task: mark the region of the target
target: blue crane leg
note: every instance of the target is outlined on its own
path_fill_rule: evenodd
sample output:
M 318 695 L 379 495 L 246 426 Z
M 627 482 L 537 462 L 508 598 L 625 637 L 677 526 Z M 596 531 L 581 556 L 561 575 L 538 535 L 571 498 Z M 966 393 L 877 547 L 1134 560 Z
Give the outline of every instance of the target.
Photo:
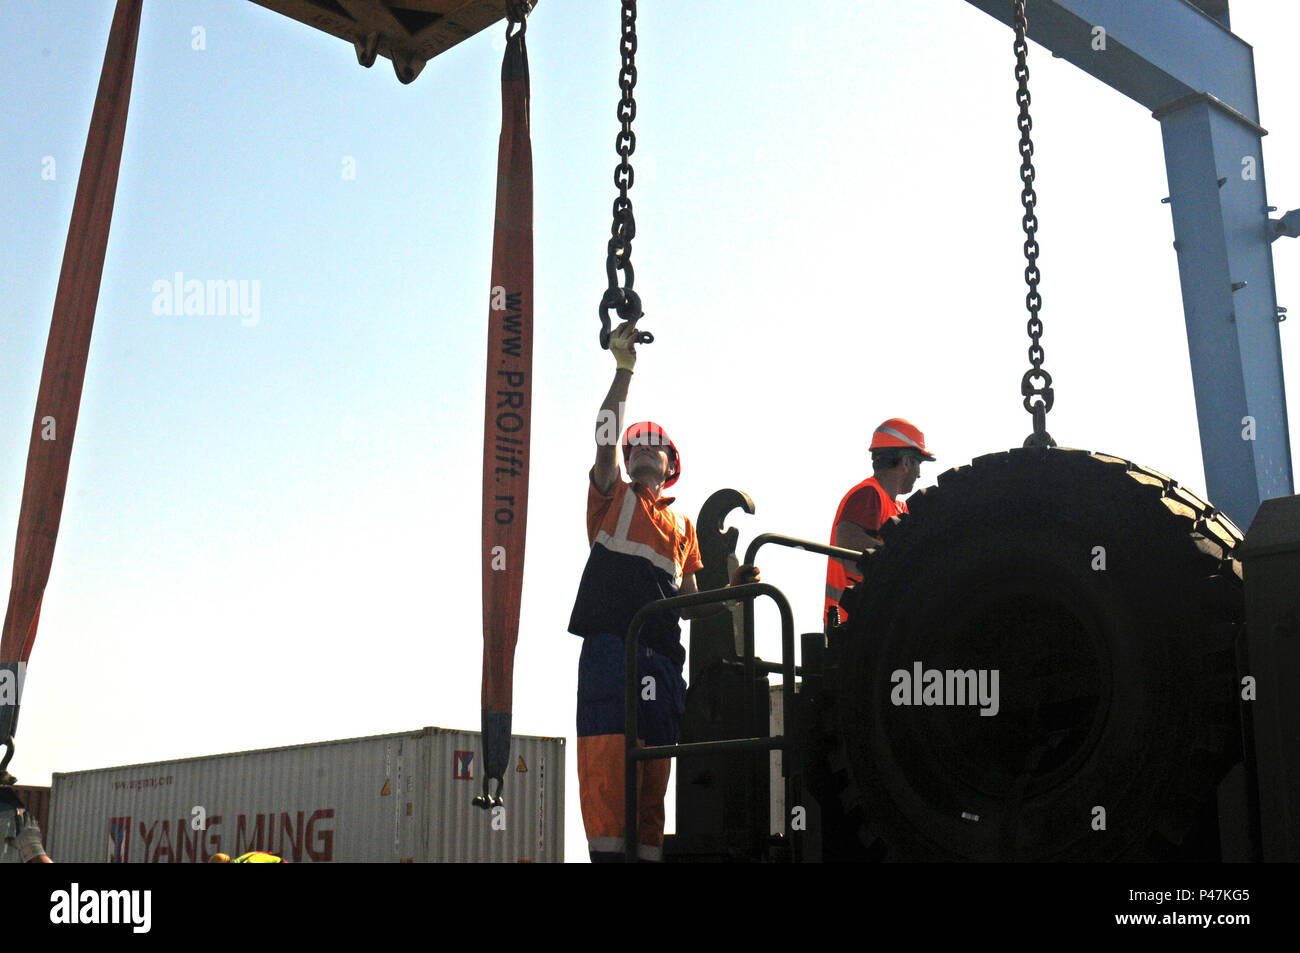
M 1292 494 L 1292 470 L 1278 321 L 1259 128 L 1232 116 L 1201 96 L 1157 113 L 1161 123 L 1207 491 L 1211 500 L 1244 529 L 1249 525 L 1262 500 Z

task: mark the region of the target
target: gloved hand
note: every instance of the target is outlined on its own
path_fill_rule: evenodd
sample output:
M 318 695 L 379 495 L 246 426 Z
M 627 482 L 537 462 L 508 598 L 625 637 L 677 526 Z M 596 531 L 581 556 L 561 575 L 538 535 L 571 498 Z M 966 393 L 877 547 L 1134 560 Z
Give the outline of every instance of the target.
M 609 350 L 614 355 L 618 368 L 633 371 L 636 362 L 635 343 L 638 333 L 634 325 L 628 322 L 623 322 L 611 333 L 609 343 Z
M 8 843 L 18 851 L 22 863 L 50 863 L 43 847 L 39 826 L 35 819 L 25 810 L 16 810 L 14 822 L 16 831 L 14 836 L 8 839 Z

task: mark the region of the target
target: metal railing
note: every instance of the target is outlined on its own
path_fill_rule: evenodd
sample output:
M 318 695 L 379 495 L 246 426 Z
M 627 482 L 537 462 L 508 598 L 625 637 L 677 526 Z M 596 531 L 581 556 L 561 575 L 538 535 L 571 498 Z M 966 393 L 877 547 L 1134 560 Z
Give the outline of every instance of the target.
M 759 535 L 752 540 L 745 552 L 744 564 L 754 565 L 758 550 L 763 546 L 770 543 L 830 557 L 859 559 L 861 552 L 782 535 L 769 533 Z M 746 683 L 752 682 L 758 669 L 771 671 L 766 664 L 756 662 L 755 627 L 752 600 L 746 600 L 743 609 L 743 660 Z M 744 707 L 744 723 L 748 732 L 754 734 L 756 715 L 752 693 L 746 692 L 743 699 Z M 793 719 L 794 715 L 792 701 L 783 698 L 784 718 Z M 787 726 L 792 725 L 794 721 L 786 721 Z M 787 733 L 794 733 L 787 727 Z
M 778 736 L 641 747 L 637 747 L 637 689 L 639 684 L 636 660 L 640 633 L 649 615 L 670 610 L 714 604 L 738 599 L 743 600 L 752 615 L 752 600 L 763 594 L 772 598 L 781 613 L 782 627 L 782 679 L 783 697 L 787 712 L 793 713 L 795 672 L 793 618 L 788 599 L 774 586 L 759 582 L 655 601 L 642 607 L 633 618 L 625 644 L 625 811 L 624 825 L 625 861 L 637 861 L 638 799 L 637 764 L 641 761 L 710 754 L 774 750 L 781 751 L 782 771 L 789 799 L 789 771 L 786 740 L 788 732 Z M 752 685 L 746 684 L 746 698 L 752 697 Z M 751 649 L 747 654 L 752 663 L 752 638 Z M 795 841 L 791 850 L 799 850 Z
M 660 600 L 645 605 L 634 615 L 625 643 L 625 811 L 624 826 L 625 862 L 637 861 L 638 797 L 636 766 L 641 761 L 736 752 L 780 751 L 787 806 L 794 802 L 790 771 L 793 753 L 786 739 L 796 735 L 795 680 L 793 617 L 789 602 L 780 590 L 769 584 L 759 582 Z M 679 744 L 638 747 L 637 691 L 639 684 L 637 664 L 638 638 L 649 614 L 732 601 L 743 601 L 744 722 L 749 738 Z M 753 684 L 758 670 L 782 674 L 783 732 L 779 735 L 759 738 L 755 718 Z M 780 611 L 782 630 L 782 662 L 778 665 L 756 661 L 753 600 L 764 595 L 771 597 Z M 759 547 L 771 543 L 835 558 L 858 559 L 863 553 L 777 534 L 760 534 L 747 547 L 744 563 L 752 565 Z M 797 862 L 802 858 L 802 847 L 798 838 L 790 837 L 791 858 Z

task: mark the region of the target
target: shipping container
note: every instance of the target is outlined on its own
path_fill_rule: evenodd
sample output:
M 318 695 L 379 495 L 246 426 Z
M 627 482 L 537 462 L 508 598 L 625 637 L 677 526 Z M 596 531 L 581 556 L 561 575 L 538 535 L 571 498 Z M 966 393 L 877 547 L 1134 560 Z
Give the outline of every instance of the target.
M 27 812 L 38 824 L 43 836 L 49 829 L 51 787 L 47 786 L 21 785 L 14 785 L 13 790 L 18 797 L 22 801 Z
M 480 733 L 426 727 L 418 731 L 53 775 L 51 824 L 45 847 L 55 862 L 201 863 L 220 851 L 233 857 L 251 850 L 266 850 L 294 863 L 353 862 L 563 862 L 564 738 L 513 736 L 502 807 L 485 810 L 470 803 L 482 790 Z
M 770 833 L 774 835 L 784 835 L 786 826 L 784 778 L 782 772 L 781 751 L 769 751 Z M 784 734 L 784 710 L 783 687 L 779 684 L 769 685 L 769 730 L 772 737 Z

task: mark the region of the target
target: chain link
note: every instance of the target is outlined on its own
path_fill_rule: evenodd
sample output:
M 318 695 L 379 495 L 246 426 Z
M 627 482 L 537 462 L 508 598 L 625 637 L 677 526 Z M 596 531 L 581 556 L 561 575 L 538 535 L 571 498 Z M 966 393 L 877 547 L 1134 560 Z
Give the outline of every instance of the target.
M 1024 275 L 1028 290 L 1025 300 L 1029 316 L 1027 328 L 1031 343 L 1027 353 L 1032 367 L 1022 376 L 1021 389 L 1024 407 L 1033 417 L 1033 432 L 1025 442 L 1026 446 L 1056 446 L 1055 442 L 1045 428 L 1046 413 L 1051 410 L 1054 400 L 1051 375 L 1042 367 L 1045 355 L 1040 339 L 1044 329 L 1039 313 L 1042 302 L 1038 287 L 1041 276 L 1037 262 L 1039 250 L 1036 233 L 1039 224 L 1036 214 L 1035 170 L 1033 163 L 1032 122 L 1029 110 L 1031 100 L 1028 84 L 1028 78 L 1025 0 L 1012 0 L 1013 7 L 1014 49 L 1016 60 L 1015 76 L 1018 85 L 1016 100 L 1019 106 L 1018 126 L 1021 133 L 1019 148 L 1022 160 L 1020 174 L 1023 185 L 1021 200 L 1024 211 L 1022 226 L 1026 237 L 1023 248 L 1026 261 Z
M 619 193 L 613 202 L 611 233 L 607 248 L 606 268 L 608 285 L 599 307 L 601 323 L 600 342 L 602 348 L 608 348 L 612 322 L 609 310 L 614 309 L 621 320 L 635 323 L 643 314 L 639 296 L 633 289 L 635 275 L 631 259 L 632 243 L 636 230 L 632 204 L 628 193 L 634 182 L 634 170 L 630 160 L 637 144 L 631 126 L 636 114 L 636 103 L 633 95 L 637 77 L 635 54 L 637 49 L 636 22 L 636 0 L 622 0 L 620 50 L 622 61 L 619 76 L 621 95 L 617 109 L 621 129 L 616 138 L 616 148 L 620 161 L 615 167 L 614 181 Z M 652 343 L 653 335 L 642 330 L 637 336 L 638 343 Z M 623 272 L 623 283 L 620 288 L 619 271 Z

